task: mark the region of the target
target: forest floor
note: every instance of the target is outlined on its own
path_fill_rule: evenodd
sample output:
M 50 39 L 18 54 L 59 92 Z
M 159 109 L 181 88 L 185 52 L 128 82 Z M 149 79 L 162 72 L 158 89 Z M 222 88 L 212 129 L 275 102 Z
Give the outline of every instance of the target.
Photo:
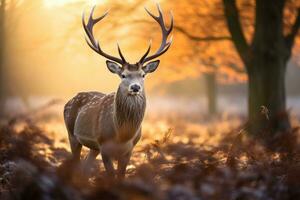
M 147 115 L 143 125 L 143 135 L 136 147 L 127 170 L 126 178 L 122 181 L 111 180 L 106 177 L 100 155 L 93 167 L 92 177 L 87 179 L 79 172 L 78 167 L 69 159 L 71 155 L 66 132 L 61 114 L 57 112 L 43 109 L 43 112 L 34 112 L 29 115 L 18 116 L 1 125 L 0 140 L 0 199 L 61 199 L 65 200 L 88 199 L 127 199 L 131 200 L 150 199 L 190 200 L 213 199 L 221 200 L 230 199 L 244 199 L 271 200 L 300 199 L 300 172 L 299 117 L 292 116 L 293 130 L 282 139 L 277 140 L 276 149 L 270 149 L 257 140 L 248 136 L 244 129 L 245 118 L 237 115 L 232 116 L 224 113 L 212 119 L 194 114 L 183 114 L 174 112 L 162 114 L 160 113 Z M 82 156 L 86 153 L 86 149 Z

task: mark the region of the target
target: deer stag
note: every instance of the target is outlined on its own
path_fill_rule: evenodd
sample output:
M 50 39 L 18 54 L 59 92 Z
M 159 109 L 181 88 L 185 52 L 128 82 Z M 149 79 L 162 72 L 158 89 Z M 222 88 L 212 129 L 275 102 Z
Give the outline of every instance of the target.
M 151 48 L 151 41 L 146 52 L 136 64 L 129 64 L 125 59 L 118 44 L 118 51 L 120 58 L 105 53 L 101 48 L 98 41 L 94 39 L 93 28 L 95 24 L 103 19 L 109 13 L 107 12 L 99 18 L 93 19 L 94 6 L 91 11 L 88 22 L 86 25 L 84 13 L 82 17 L 83 27 L 87 36 L 86 40 L 91 49 L 107 59 L 106 64 L 110 72 L 116 74 L 121 78 L 121 82 L 116 93 L 106 94 L 98 92 L 82 92 L 78 94 L 65 105 L 64 112 L 64 118 L 68 133 L 69 140 L 74 161 L 75 160 L 79 162 L 82 144 L 90 149 L 87 157 L 84 162 L 83 168 L 87 170 L 100 152 L 105 168 L 109 175 L 114 177 L 116 173 L 112 163 L 113 158 L 118 161 L 118 165 L 117 174 L 120 178 L 125 176 L 126 168 L 131 156 L 133 148 L 139 140 L 141 136 L 141 125 L 144 116 L 146 104 L 146 100 L 144 88 L 144 78 L 146 74 L 154 72 L 157 68 L 159 64 L 159 60 L 148 62 L 158 57 L 167 51 L 172 43 L 172 39 L 168 39 L 173 27 L 173 17 L 171 13 L 171 21 L 169 29 L 166 27 L 160 6 L 157 4 L 159 15 L 158 17 L 151 13 L 145 8 L 146 12 L 159 24 L 162 32 L 162 39 L 160 47 L 153 55 L 148 56 Z

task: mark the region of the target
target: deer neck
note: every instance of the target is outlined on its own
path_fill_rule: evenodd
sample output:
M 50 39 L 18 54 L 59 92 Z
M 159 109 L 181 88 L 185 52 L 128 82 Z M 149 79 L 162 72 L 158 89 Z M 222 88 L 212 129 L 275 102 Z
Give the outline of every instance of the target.
M 136 133 L 140 128 L 144 116 L 146 105 L 146 99 L 145 94 L 143 91 L 141 94 L 137 95 L 132 95 L 124 94 L 119 88 L 116 94 L 114 102 L 114 117 L 115 125 L 119 141 L 126 141 L 131 139 Z

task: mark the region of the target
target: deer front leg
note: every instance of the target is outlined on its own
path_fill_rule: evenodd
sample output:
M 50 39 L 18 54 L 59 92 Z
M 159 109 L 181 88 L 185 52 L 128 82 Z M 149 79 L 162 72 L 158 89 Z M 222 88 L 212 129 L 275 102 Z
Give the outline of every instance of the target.
M 115 173 L 115 172 L 112 161 L 110 157 L 104 153 L 101 153 L 102 159 L 102 160 L 104 164 L 105 169 L 109 177 L 114 177 Z
M 126 169 L 127 166 L 129 162 L 131 155 L 131 151 L 129 152 L 123 156 L 118 159 L 118 173 L 117 175 L 119 179 L 121 179 L 125 177 Z

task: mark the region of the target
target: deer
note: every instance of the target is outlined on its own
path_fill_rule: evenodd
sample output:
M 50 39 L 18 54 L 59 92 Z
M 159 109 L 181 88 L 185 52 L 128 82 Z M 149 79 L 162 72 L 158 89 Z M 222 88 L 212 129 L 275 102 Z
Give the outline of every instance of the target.
M 83 27 L 87 37 L 85 38 L 88 45 L 95 52 L 107 59 L 106 62 L 107 67 L 110 72 L 119 76 L 121 80 L 116 92 L 108 94 L 93 91 L 89 92 L 80 92 L 66 103 L 64 109 L 64 119 L 67 130 L 73 161 L 80 162 L 81 151 L 83 146 L 87 147 L 89 151 L 83 163 L 83 169 L 88 170 L 95 160 L 98 155 L 101 154 L 103 164 L 106 172 L 109 177 L 125 178 L 126 169 L 131 157 L 133 149 L 141 137 L 142 127 L 141 125 L 144 117 L 146 106 L 146 99 L 144 85 L 144 80 L 146 75 L 155 71 L 161 61 L 156 59 L 167 51 L 170 47 L 172 43 L 172 36 L 170 36 L 173 29 L 173 17 L 170 11 L 170 24 L 168 28 L 164 20 L 162 9 L 158 3 L 157 6 L 159 16 L 154 15 L 145 7 L 145 11 L 159 24 L 162 35 L 161 43 L 158 49 L 153 55 L 149 55 L 151 48 L 151 39 L 146 51 L 137 63 L 133 64 L 127 62 L 121 51 L 119 44 L 117 46 L 119 57 L 105 53 L 99 45 L 99 41 L 95 39 L 93 29 L 96 24 L 108 15 L 108 11 L 98 18 L 93 19 L 93 15 L 96 5 L 91 9 L 87 24 L 85 21 L 85 14 L 83 11 L 82 20 Z M 117 160 L 117 168 L 115 171 L 113 162 Z

